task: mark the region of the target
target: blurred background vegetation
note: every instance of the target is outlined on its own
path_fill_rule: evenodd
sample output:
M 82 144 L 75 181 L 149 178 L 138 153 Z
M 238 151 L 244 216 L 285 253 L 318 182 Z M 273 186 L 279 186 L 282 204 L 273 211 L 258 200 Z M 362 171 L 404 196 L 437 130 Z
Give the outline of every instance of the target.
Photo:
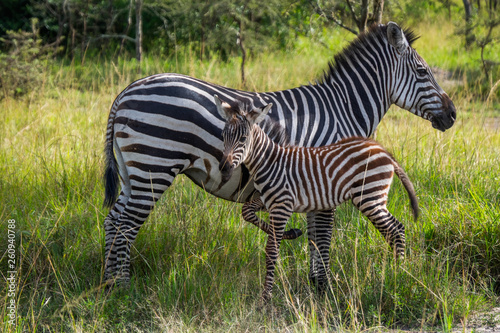
M 329 28 L 336 27 L 351 32 L 353 36 L 365 30 L 368 25 L 392 20 L 410 27 L 423 21 L 447 24 L 450 30 L 447 35 L 457 35 L 465 53 L 477 54 L 473 63 L 446 69 L 463 73 L 467 70 L 476 78 L 481 74 L 485 84 L 477 92 L 485 98 L 499 78 L 500 61 L 497 49 L 500 37 L 500 7 L 497 0 L 421 0 L 251 0 L 247 1 L 215 0 L 201 1 L 193 0 L 7 0 L 0 3 L 0 96 L 24 94 L 39 83 L 38 76 L 46 59 L 56 59 L 83 64 L 87 61 L 135 59 L 140 63 L 145 55 L 154 55 L 162 58 L 177 57 L 182 54 L 201 61 L 215 59 L 226 62 L 235 57 L 241 57 L 240 75 L 241 83 L 245 86 L 245 62 L 263 52 L 287 51 L 297 47 L 301 37 L 305 37 L 327 47 Z

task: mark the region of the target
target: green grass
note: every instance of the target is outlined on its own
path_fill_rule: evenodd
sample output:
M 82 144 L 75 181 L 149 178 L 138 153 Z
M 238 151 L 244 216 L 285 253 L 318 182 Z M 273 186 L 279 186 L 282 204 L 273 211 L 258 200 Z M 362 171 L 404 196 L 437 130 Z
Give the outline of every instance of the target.
M 395 264 L 383 239 L 368 221 L 349 205 L 341 206 L 337 215 L 330 253 L 332 277 L 329 293 L 322 298 L 311 290 L 308 281 L 308 254 L 306 237 L 283 242 L 272 306 L 260 310 L 258 300 L 263 285 L 265 234 L 240 219 L 240 204 L 223 201 L 207 194 L 183 177 L 179 177 L 163 197 L 139 234 L 132 253 L 132 281 L 129 288 L 106 293 L 102 286 L 104 237 L 103 221 L 107 211 L 102 208 L 103 190 L 102 181 L 104 132 L 109 108 L 115 96 L 137 77 L 164 71 L 180 72 L 239 89 L 239 58 L 224 63 L 214 60 L 201 62 L 181 53 L 177 58 L 147 57 L 139 75 L 135 61 L 87 61 L 73 64 L 60 63 L 50 66 L 43 85 L 38 92 L 19 100 L 5 99 L 0 102 L 0 233 L 1 273 L 7 273 L 7 219 L 16 219 L 18 331 L 58 332 L 75 331 L 225 331 L 357 331 L 387 327 L 449 331 L 454 324 L 467 321 L 475 311 L 486 311 L 496 304 L 500 287 L 500 172 L 498 166 L 500 151 L 500 123 L 491 121 L 498 116 L 498 96 L 484 104 L 484 97 L 472 84 L 447 89 L 457 106 L 459 118 L 454 127 L 445 133 L 436 132 L 429 123 L 397 108 L 391 110 L 378 128 L 377 139 L 395 155 L 412 179 L 420 201 L 421 215 L 419 221 L 412 222 L 407 195 L 398 180 L 394 182 L 388 209 L 406 225 L 408 258 L 400 264 Z M 296 50 L 285 53 L 260 55 L 249 63 L 247 88 L 251 90 L 285 89 L 312 81 L 320 75 L 330 57 L 352 37 L 348 34 L 335 31 L 322 40 L 330 49 L 302 40 Z M 429 38 L 429 27 L 416 29 L 423 35 L 416 47 L 429 64 L 449 70 L 461 60 L 453 57 L 446 64 L 448 50 L 459 50 L 451 39 L 443 46 Z M 0 316 L 6 320 L 7 284 L 1 279 Z M 295 214 L 289 225 L 306 230 L 305 216 Z M 10 332 L 12 328 L 5 323 L 1 331 Z

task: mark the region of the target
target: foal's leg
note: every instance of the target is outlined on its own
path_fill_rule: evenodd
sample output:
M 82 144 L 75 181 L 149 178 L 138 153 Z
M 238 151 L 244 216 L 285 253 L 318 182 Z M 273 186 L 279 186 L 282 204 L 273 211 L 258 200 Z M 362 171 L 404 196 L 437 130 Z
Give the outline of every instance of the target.
M 379 231 L 384 237 L 391 247 L 393 251 L 395 256 L 399 259 L 404 259 L 405 255 L 405 230 L 404 225 L 393 216 L 387 209 L 385 205 L 377 210 L 372 212 L 370 215 L 366 215 L 372 223 Z
M 405 229 L 403 224 L 399 221 L 387 210 L 385 201 L 383 202 L 365 200 L 354 204 L 372 223 L 384 237 L 391 247 L 395 256 L 399 259 L 404 259 L 405 255 Z
M 266 248 L 266 274 L 262 298 L 263 302 L 267 302 L 271 297 L 272 289 L 274 282 L 275 268 L 279 253 L 280 242 L 281 242 L 286 224 L 293 212 L 292 205 L 288 202 L 283 202 L 273 205 L 270 209 L 270 231 Z
M 261 219 L 256 215 L 256 212 L 260 211 L 265 209 L 263 202 L 259 199 L 255 199 L 248 202 L 243 205 L 242 210 L 242 215 L 245 221 L 249 222 L 255 225 L 263 231 L 269 235 L 271 231 L 270 225 Z M 302 231 L 299 229 L 291 229 L 286 231 L 285 231 L 283 235 L 283 239 L 293 239 L 297 238 L 302 235 Z

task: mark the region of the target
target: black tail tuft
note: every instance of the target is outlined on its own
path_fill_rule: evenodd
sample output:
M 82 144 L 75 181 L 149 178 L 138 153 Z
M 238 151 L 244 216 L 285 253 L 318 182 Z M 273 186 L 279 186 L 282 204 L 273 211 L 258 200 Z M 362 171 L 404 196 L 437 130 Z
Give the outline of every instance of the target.
M 118 184 L 119 180 L 116 161 L 113 151 L 112 144 L 110 145 L 108 144 L 106 148 L 106 166 L 104 175 L 105 189 L 105 196 L 103 204 L 104 208 L 105 207 L 111 208 L 115 202 L 118 194 Z

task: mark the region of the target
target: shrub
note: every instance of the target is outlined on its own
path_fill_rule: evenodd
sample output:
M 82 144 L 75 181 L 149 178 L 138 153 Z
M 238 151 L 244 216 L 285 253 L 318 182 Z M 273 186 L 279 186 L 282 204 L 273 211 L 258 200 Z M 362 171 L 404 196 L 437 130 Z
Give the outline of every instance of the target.
M 42 45 L 42 40 L 39 36 L 39 32 L 37 28 L 37 19 L 32 19 L 32 32 L 22 31 L 7 31 L 7 36 L 4 38 L 0 38 L 0 41 L 3 45 L 4 51 L 0 53 L 0 99 L 10 96 L 17 97 L 26 94 L 42 84 L 43 80 L 44 65 L 46 64 L 46 60 L 50 58 L 55 54 L 56 50 L 49 45 Z

